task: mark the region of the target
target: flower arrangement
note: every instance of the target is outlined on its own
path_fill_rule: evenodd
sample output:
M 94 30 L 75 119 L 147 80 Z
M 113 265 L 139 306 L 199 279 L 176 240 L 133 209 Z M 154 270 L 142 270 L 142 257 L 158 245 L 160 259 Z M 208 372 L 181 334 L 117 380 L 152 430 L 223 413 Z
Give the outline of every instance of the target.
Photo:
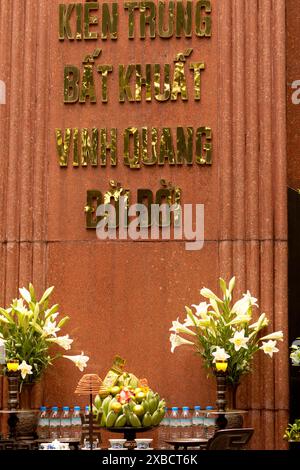
M 210 302 L 203 301 L 198 305 L 192 305 L 195 311 L 185 306 L 187 315 L 183 323 L 179 323 L 179 319 L 175 320 L 170 330 L 171 353 L 180 345 L 192 345 L 204 360 L 205 367 L 211 370 L 215 368 L 215 362 L 227 362 L 226 378 L 228 383 L 235 385 L 239 383 L 241 376 L 249 372 L 254 354 L 260 350 L 272 358 L 274 353 L 280 351 L 277 347 L 277 341 L 283 341 L 283 334 L 281 330 L 260 338 L 260 333 L 269 323 L 265 313 L 261 314 L 257 321 L 253 320 L 253 308 L 258 307 L 256 298 L 252 297 L 249 291 L 240 299 L 232 305 L 232 295 L 235 284 L 234 276 L 227 287 L 225 280 L 220 279 L 220 285 L 223 295 L 222 299 L 207 288 L 203 288 L 199 293 Z M 184 336 L 189 336 L 189 340 Z
M 87 365 L 89 358 L 82 353 L 74 356 L 64 355 L 60 353 L 52 354 L 51 350 L 54 344 L 66 351 L 70 350 L 73 341 L 68 334 L 62 336 L 58 336 L 65 324 L 70 318 L 66 316 L 59 320 L 59 305 L 49 305 L 49 299 L 54 287 L 49 287 L 38 301 L 33 285 L 29 284 L 29 289 L 21 288 L 19 290 L 21 298 L 13 300 L 9 308 L 0 308 L 0 342 L 5 349 L 6 365 L 4 368 L 4 374 L 8 371 L 10 363 L 17 362 L 17 369 L 21 374 L 21 384 L 24 382 L 34 382 L 38 380 L 49 365 L 52 365 L 53 361 L 60 357 L 63 357 L 70 360 L 82 371 Z
M 300 442 L 300 419 L 296 419 L 294 423 L 292 424 L 288 424 L 283 437 L 284 439 L 289 441 Z
M 300 366 L 300 345 L 298 344 L 293 344 L 291 347 L 292 351 L 290 355 L 290 357 L 292 361 L 292 365 L 295 366 Z M 297 338 L 297 340 L 300 340 L 300 338 Z

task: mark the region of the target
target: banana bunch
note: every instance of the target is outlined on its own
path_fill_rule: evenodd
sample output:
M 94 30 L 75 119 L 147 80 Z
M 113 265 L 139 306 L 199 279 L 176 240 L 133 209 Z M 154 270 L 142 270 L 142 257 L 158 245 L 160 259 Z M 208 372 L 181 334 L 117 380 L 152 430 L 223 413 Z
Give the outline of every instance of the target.
M 95 398 L 93 412 L 100 426 L 109 428 L 114 427 L 120 427 L 129 426 L 138 428 L 143 427 L 149 427 L 158 426 L 165 414 L 165 410 L 166 402 L 156 393 L 149 389 L 147 391 L 137 387 L 135 389 L 126 387 L 117 387 L 115 386 L 111 388 L 111 393 L 103 399 L 99 394 Z

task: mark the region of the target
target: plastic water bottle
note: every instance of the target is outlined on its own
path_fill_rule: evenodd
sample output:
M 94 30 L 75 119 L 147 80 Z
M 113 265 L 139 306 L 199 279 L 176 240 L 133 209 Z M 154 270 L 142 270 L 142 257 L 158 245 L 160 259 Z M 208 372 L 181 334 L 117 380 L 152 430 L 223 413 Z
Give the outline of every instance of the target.
M 213 406 L 207 406 L 206 409 L 208 412 L 205 417 L 205 436 L 208 440 L 209 439 L 214 435 L 216 429 L 215 422 L 215 417 L 214 419 L 213 415 L 209 415 L 209 411 L 213 410 Z
M 189 407 L 185 406 L 184 406 L 181 413 L 180 420 L 181 434 L 181 438 L 188 439 L 192 437 L 192 416 L 191 416 Z
M 41 439 L 47 439 L 49 436 L 49 417 L 47 413 L 47 408 L 43 406 L 41 407 L 40 408 L 40 412 L 38 420 L 37 430 L 38 438 Z
M 203 421 L 204 417 L 202 413 L 201 412 L 201 406 L 196 406 L 195 405 L 194 410 L 192 417 L 193 435 L 194 438 L 200 439 L 204 437 L 203 426 Z
M 51 411 L 49 423 L 50 435 L 49 437 L 53 440 L 58 439 L 60 436 L 60 418 L 59 411 L 57 406 L 53 406 Z
M 178 407 L 172 407 L 169 420 L 170 434 L 170 438 L 171 440 L 175 440 L 179 438 L 180 436 L 180 420 L 179 416 Z
M 72 437 L 79 440 L 81 439 L 82 429 L 82 424 L 81 420 L 80 411 L 81 410 L 80 406 L 74 406 L 74 408 L 71 420 L 71 437 Z
M 158 448 L 161 449 L 167 449 L 170 447 L 169 446 L 166 442 L 166 440 L 168 440 L 170 436 L 170 420 L 168 412 L 168 408 L 165 408 L 165 415 L 159 426 L 158 431 Z
M 64 406 L 62 410 L 61 421 L 61 425 L 60 434 L 62 438 L 70 438 L 71 436 L 71 421 L 70 410 L 68 406 Z

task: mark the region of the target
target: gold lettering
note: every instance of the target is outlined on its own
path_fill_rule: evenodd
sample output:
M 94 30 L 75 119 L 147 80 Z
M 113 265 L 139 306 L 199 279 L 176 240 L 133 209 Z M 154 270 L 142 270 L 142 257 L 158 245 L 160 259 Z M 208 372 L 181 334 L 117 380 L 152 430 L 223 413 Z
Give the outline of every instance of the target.
M 124 4 L 124 8 L 126 11 L 127 9 L 129 14 L 128 25 L 128 35 L 129 39 L 133 39 L 135 36 L 135 30 L 134 11 L 135 9 L 139 8 L 138 2 L 134 1 L 135 2 L 127 2 Z
M 76 17 L 77 15 L 76 24 L 76 40 L 82 40 L 82 14 L 83 10 L 82 5 L 81 3 L 77 3 L 76 6 Z
M 177 1 L 176 27 L 176 37 L 180 38 L 182 35 L 182 30 L 184 31 L 185 37 L 192 37 L 192 1 L 187 1 L 186 9 L 185 9 L 182 1 Z
M 191 63 L 190 65 L 190 69 L 194 71 L 194 97 L 195 101 L 199 101 L 201 98 L 201 71 L 206 69 L 205 68 L 205 64 L 203 63 Z
M 119 65 L 119 101 L 121 102 L 125 102 L 126 97 L 126 95 L 129 102 L 133 102 L 135 101 L 130 87 L 130 81 L 135 68 L 135 66 L 131 64 L 127 67 L 127 70 L 125 65 Z
M 193 165 L 193 145 L 194 131 L 193 127 L 187 127 L 187 138 L 185 134 L 185 129 L 182 127 L 177 127 L 177 164 L 182 165 L 186 161 L 188 165 Z
M 66 65 L 64 69 L 64 103 L 75 103 L 78 101 L 79 95 L 79 87 L 78 82 L 79 84 L 80 73 L 78 68 L 74 66 L 70 65 Z
M 70 19 L 74 9 L 75 5 L 74 3 L 71 3 L 67 5 L 61 4 L 59 6 L 59 40 L 64 41 L 65 37 L 66 38 L 70 40 L 74 40 L 74 36 L 71 30 L 70 23 Z
M 73 167 L 79 167 L 79 130 L 78 128 L 74 128 L 73 131 Z
M 96 213 L 98 206 L 102 204 L 103 199 L 102 194 L 100 191 L 94 190 L 88 190 L 87 193 L 87 200 L 85 209 L 86 215 L 86 228 L 89 229 L 95 229 L 101 218 L 96 216 Z
M 101 74 L 102 78 L 102 102 L 104 103 L 108 102 L 108 73 L 111 73 L 113 70 L 113 66 L 111 65 L 98 65 L 97 67 L 97 71 Z
M 211 37 L 212 31 L 212 27 L 211 18 L 210 14 L 212 10 L 211 5 L 211 1 L 209 0 L 201 0 L 197 2 L 196 7 L 196 35 L 200 37 Z M 203 9 L 205 9 L 205 15 L 201 14 Z
M 108 36 L 108 32 L 110 35 L 110 39 L 115 40 L 117 39 L 118 35 L 118 4 L 113 2 L 112 7 L 112 12 L 110 13 L 109 7 L 109 3 L 103 3 L 102 12 L 102 33 L 101 38 L 105 40 L 106 40 Z
M 62 131 L 61 129 L 57 129 L 55 130 L 56 140 L 56 146 L 59 159 L 59 163 L 60 167 L 67 167 L 68 165 L 68 159 L 70 152 L 70 145 L 72 133 L 72 129 L 71 128 L 67 128 L 64 133 L 64 137 L 63 139 Z
M 135 101 L 140 102 L 142 99 L 142 86 L 146 86 L 146 101 L 151 101 L 152 99 L 151 75 L 151 64 L 146 64 L 145 69 L 146 67 L 146 76 L 142 78 L 142 65 L 137 63 L 135 67 L 136 71 L 136 84 Z
M 141 39 L 145 39 L 146 35 L 146 26 L 148 23 L 150 30 L 150 37 L 155 39 L 156 35 L 156 7 L 153 1 L 143 1 L 145 2 L 140 2 L 140 37 Z M 146 14 L 148 9 L 149 11 L 150 9 L 150 14 L 148 15 Z
M 97 11 L 99 8 L 99 3 L 97 2 L 93 2 L 89 1 L 84 4 L 84 39 L 87 40 L 96 40 L 98 37 L 98 32 L 91 32 L 90 30 L 90 26 L 98 24 L 98 20 L 97 16 L 90 16 L 90 12 L 93 11 Z
M 168 26 L 166 30 L 164 27 L 164 15 L 166 4 L 164 1 L 159 1 L 159 22 L 158 20 L 159 36 L 162 38 L 170 38 L 173 36 L 174 32 L 174 21 L 175 9 L 175 5 L 174 1 L 170 1 L 169 3 L 168 10 Z
M 139 130 L 136 128 L 131 127 L 124 130 L 124 163 L 129 166 L 133 169 L 139 169 L 140 167 L 140 139 Z M 133 157 L 131 157 L 130 144 L 131 138 L 130 140 L 131 135 L 133 138 L 133 142 L 134 146 L 133 151 Z
M 93 127 L 92 132 L 92 139 L 90 136 L 88 129 L 85 128 L 81 130 L 81 164 L 83 167 L 87 167 L 89 163 L 93 166 L 98 166 L 98 129 Z
M 201 165 L 212 165 L 212 129 L 208 127 L 201 127 L 197 129 L 196 142 L 196 162 Z M 203 139 L 204 135 L 207 141 L 203 144 Z
M 186 78 L 185 73 L 185 63 L 181 62 L 176 62 L 175 64 L 174 77 L 172 87 L 171 100 L 175 102 L 178 98 L 178 94 L 181 94 L 181 99 L 184 101 L 188 100 L 188 95 Z
M 163 128 L 160 143 L 160 150 L 158 164 L 160 165 L 164 165 L 165 163 L 165 159 L 168 159 L 169 164 L 171 165 L 175 165 L 176 163 L 175 159 L 175 155 L 171 130 L 170 128 Z
M 100 157 L 101 161 L 101 166 L 106 167 L 107 165 L 107 152 L 109 149 L 110 153 L 110 158 L 111 166 L 116 166 L 117 164 L 117 129 L 113 127 L 110 131 L 110 135 L 111 141 L 109 144 L 107 140 L 108 133 L 108 129 L 101 129 L 100 132 L 100 137 L 101 153 Z
M 163 89 L 163 93 L 161 93 L 161 65 L 159 64 L 155 64 L 154 67 L 154 83 L 155 99 L 160 102 L 166 101 L 170 99 L 171 93 L 170 68 L 170 64 L 165 64 L 164 69 Z
M 93 70 L 93 66 L 91 65 L 85 65 L 84 68 L 82 81 L 80 97 L 80 103 L 85 103 L 88 96 L 90 99 L 91 103 L 96 103 L 96 98 L 94 81 Z

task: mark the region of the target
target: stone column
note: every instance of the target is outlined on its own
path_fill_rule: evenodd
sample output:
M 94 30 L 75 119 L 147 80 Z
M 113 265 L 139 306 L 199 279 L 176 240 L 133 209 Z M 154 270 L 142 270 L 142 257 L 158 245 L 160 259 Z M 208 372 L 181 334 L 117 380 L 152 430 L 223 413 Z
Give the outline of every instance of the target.
M 219 14 L 219 121 L 218 140 L 219 156 L 222 160 L 219 177 L 220 195 L 220 243 L 219 247 L 220 275 L 228 278 L 233 274 L 237 276 L 239 292 L 248 289 L 258 297 L 261 309 L 266 312 L 271 321 L 272 330 L 284 330 L 285 344 L 280 347 L 285 352 L 273 361 L 261 354 L 256 359 L 253 373 L 244 383 L 241 397 L 242 405 L 250 409 L 248 424 L 254 426 L 255 430 L 252 446 L 257 449 L 284 448 L 283 432 L 288 420 L 288 367 L 287 342 L 288 334 L 287 295 L 287 212 L 286 189 L 286 132 L 285 109 L 285 0 L 280 0 L 224 0 L 218 4 Z

